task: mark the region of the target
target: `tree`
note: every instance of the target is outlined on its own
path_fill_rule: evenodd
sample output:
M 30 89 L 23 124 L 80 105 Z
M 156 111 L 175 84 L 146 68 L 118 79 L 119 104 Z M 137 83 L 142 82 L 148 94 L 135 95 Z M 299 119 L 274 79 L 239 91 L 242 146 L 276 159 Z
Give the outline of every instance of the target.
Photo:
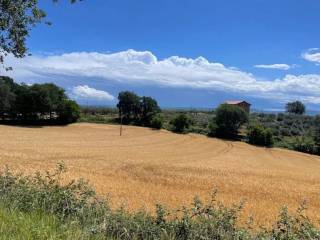
M 317 149 L 317 153 L 320 154 L 320 115 L 317 115 L 315 118 L 315 124 L 314 139 L 315 144 Z
M 129 123 L 137 120 L 140 112 L 140 97 L 136 94 L 132 92 L 129 91 L 119 92 L 118 99 L 119 101 L 117 105 L 119 112 L 119 118 L 123 120 L 125 123 Z
M 143 126 L 150 126 L 153 119 L 155 115 L 162 111 L 161 110 L 156 100 L 150 97 L 143 97 L 141 98 L 140 109 L 140 121 Z
M 73 101 L 69 100 L 65 93 L 65 90 L 51 83 L 43 84 L 36 84 L 32 85 L 20 84 L 15 83 L 12 78 L 4 77 L 0 77 L 0 117 L 15 121 L 17 120 L 21 122 L 35 123 L 39 121 L 45 121 L 49 120 L 53 122 L 59 121 L 65 123 L 70 123 L 75 121 L 79 118 L 80 114 L 79 106 Z
M 13 80 L 12 83 L 10 78 L 8 78 L 0 77 L 0 117 L 3 118 L 10 113 L 13 107 L 14 102 L 15 98 L 15 94 L 12 91 L 12 86 Z
M 0 64 L 4 62 L 4 57 L 9 54 L 13 54 L 16 58 L 21 58 L 25 56 L 27 51 L 26 40 L 29 35 L 29 33 L 33 27 L 40 23 L 45 19 L 46 15 L 45 11 L 39 8 L 38 4 L 38 0 L 0 0 Z M 75 0 L 70 0 L 71 4 L 77 1 Z M 53 0 L 53 2 L 57 2 L 59 0 Z
M 44 113 L 47 117 L 48 115 L 51 120 L 53 113 L 57 111 L 59 106 L 64 99 L 67 99 L 64 89 L 60 88 L 54 84 L 50 83 L 45 83 L 47 84 L 37 84 L 32 87 L 36 87 L 35 86 L 38 88 L 38 92 L 39 92 L 43 95 L 42 97 L 42 101 L 40 105 L 41 106 L 43 106 L 45 110 Z
M 80 108 L 78 104 L 74 101 L 73 100 L 65 99 L 60 105 L 58 108 L 57 113 L 59 117 L 58 116 L 58 121 L 63 124 L 67 124 L 76 122 L 79 119 L 80 115 Z
M 248 121 L 248 114 L 241 108 L 237 106 L 222 104 L 217 108 L 215 114 L 215 118 L 211 121 L 215 122 L 211 124 L 216 126 L 215 132 L 216 137 L 217 136 L 224 137 L 235 137 L 238 133 L 239 128 L 245 123 Z
M 273 145 L 273 135 L 270 129 L 264 127 L 259 125 L 252 125 L 254 126 L 250 126 L 248 129 L 247 135 L 249 143 L 252 144 L 256 145 L 269 147 Z
M 290 102 L 286 104 L 286 112 L 299 115 L 303 115 L 304 114 L 306 110 L 305 106 L 302 102 L 298 101 L 293 101 L 295 102 Z
M 182 133 L 186 132 L 187 128 L 188 130 L 191 124 L 191 121 L 186 114 L 180 114 L 176 117 L 170 122 L 173 127 L 173 131 L 178 133 Z

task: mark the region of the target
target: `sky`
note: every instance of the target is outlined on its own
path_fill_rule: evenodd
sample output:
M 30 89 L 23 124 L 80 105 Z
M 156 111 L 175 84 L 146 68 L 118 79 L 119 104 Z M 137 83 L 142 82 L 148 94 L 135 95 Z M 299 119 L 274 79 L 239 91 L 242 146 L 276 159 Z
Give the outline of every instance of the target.
M 31 31 L 27 46 L 32 55 L 20 60 L 7 56 L 6 63 L 14 68 L 8 74 L 18 82 L 33 83 L 53 82 L 66 89 L 69 96 L 81 104 L 96 105 L 116 105 L 119 91 L 130 90 L 142 95 L 154 97 L 162 107 L 213 108 L 227 100 L 245 100 L 251 102 L 255 110 L 281 110 L 288 101 L 299 100 L 304 102 L 309 110 L 320 110 L 320 30 L 317 26 L 320 21 L 320 0 L 162 0 L 88 0 L 72 5 L 66 0 L 62 0 L 57 5 L 47 0 L 40 0 L 40 5 L 47 13 L 47 20 L 52 21 L 52 26 L 40 25 Z

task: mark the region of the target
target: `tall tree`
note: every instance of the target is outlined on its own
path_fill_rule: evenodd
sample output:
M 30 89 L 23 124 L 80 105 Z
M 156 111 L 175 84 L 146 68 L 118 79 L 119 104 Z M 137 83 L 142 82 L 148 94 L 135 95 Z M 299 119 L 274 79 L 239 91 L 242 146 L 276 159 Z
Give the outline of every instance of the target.
M 146 126 L 150 126 L 152 121 L 153 117 L 161 111 L 161 110 L 156 100 L 150 97 L 145 97 L 145 96 L 141 98 L 140 109 L 140 120 L 142 125 Z
M 295 102 L 290 102 L 286 104 L 286 112 L 299 115 L 303 115 L 304 114 L 306 110 L 305 106 L 302 102 L 298 101 L 293 101 Z
M 136 94 L 133 92 L 128 91 L 124 91 L 119 93 L 118 98 L 119 102 L 118 102 L 117 106 L 119 110 L 119 117 L 122 118 L 125 123 L 129 123 L 129 122 L 137 120 L 140 112 L 140 97 Z
M 216 109 L 215 113 L 215 117 L 212 121 L 214 122 L 210 125 L 215 125 L 215 130 L 214 128 L 215 133 L 211 135 L 215 135 L 223 137 L 235 137 L 238 133 L 238 131 L 240 128 L 244 123 L 248 122 L 248 114 L 241 108 L 237 106 L 222 104 Z
M 5 83 L 0 81 L 0 118 L 4 118 L 5 116 L 6 115 L 10 113 L 14 103 L 15 96 L 10 87 L 10 85 L 6 84 Z
M 317 115 L 315 119 L 315 124 L 314 139 L 317 149 L 318 154 L 320 154 L 320 115 Z

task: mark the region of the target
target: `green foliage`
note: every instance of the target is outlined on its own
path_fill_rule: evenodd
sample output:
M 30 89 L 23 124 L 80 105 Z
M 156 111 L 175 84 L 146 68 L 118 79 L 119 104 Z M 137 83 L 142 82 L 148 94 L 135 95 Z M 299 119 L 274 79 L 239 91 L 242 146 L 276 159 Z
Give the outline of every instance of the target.
M 297 136 L 293 137 L 287 137 L 283 138 L 280 142 L 276 142 L 275 146 L 280 147 L 287 148 L 291 150 L 307 153 L 312 154 L 317 154 L 317 148 L 314 141 L 312 137 L 304 136 Z
M 160 114 L 157 114 L 153 116 L 151 121 L 150 126 L 151 127 L 155 129 L 161 129 L 163 127 L 164 121 L 163 115 L 159 113 Z
M 313 154 L 316 152 L 315 144 L 313 140 L 310 138 L 309 138 L 302 136 L 303 137 L 298 137 L 294 138 L 292 145 L 293 150 L 302 152 L 306 153 Z
M 298 101 L 294 101 L 294 102 L 287 103 L 286 106 L 286 111 L 289 113 L 295 114 L 302 115 L 304 114 L 306 110 L 305 106 L 302 102 Z
M 138 119 L 138 117 L 140 110 L 140 97 L 136 94 L 132 92 L 126 91 L 119 93 L 118 98 L 119 102 L 118 102 L 117 106 L 119 110 L 119 118 L 123 118 L 122 119 L 124 123 L 129 123 Z
M 319 155 L 320 153 L 320 115 L 318 115 L 317 117 L 316 115 L 315 122 L 314 137 L 315 144 L 317 149 L 316 150 Z
M 216 117 L 211 121 L 215 122 L 210 124 L 213 126 L 212 124 L 216 124 L 217 128 L 216 129 L 216 136 L 223 137 L 233 137 L 237 136 L 239 130 L 242 125 L 248 121 L 248 115 L 242 108 L 235 106 L 225 104 L 221 104 L 215 111 Z
M 272 146 L 274 142 L 273 139 L 273 135 L 270 129 L 264 127 L 259 125 L 253 125 L 248 128 L 247 137 L 250 144 L 252 144 L 262 146 L 270 147 Z
M 39 8 L 38 0 L 0 0 L 0 64 L 4 62 L 4 57 L 8 55 L 8 54 L 12 54 L 16 57 L 21 58 L 25 56 L 27 51 L 26 44 L 26 40 L 29 35 L 29 33 L 34 26 L 42 22 L 46 15 L 47 14 L 43 10 Z M 73 3 L 77 0 L 69 0 Z M 52 1 L 57 2 L 57 0 Z
M 140 103 L 140 119 L 141 125 L 146 126 L 151 126 L 151 123 L 156 114 L 158 114 L 161 110 L 156 100 L 150 97 L 145 97 L 145 96 L 141 98 Z
M 212 118 L 209 123 L 209 131 L 208 136 L 214 137 L 217 136 L 217 132 L 218 126 L 217 126 L 215 118 Z
M 30 213 L 25 213 L 18 211 L 14 209 L 9 209 L 4 207 L 0 207 L 0 240 L 9 240 L 7 239 L 16 240 L 27 239 L 48 240 L 46 239 L 55 240 L 66 240 L 103 239 L 101 238 L 94 238 L 88 234 L 81 231 L 81 230 L 76 224 L 68 223 L 63 223 L 59 221 L 56 217 L 48 214 L 34 212 Z
M 266 239 L 287 240 L 304 239 L 313 240 L 320 239 L 320 231 L 312 224 L 310 220 L 305 214 L 306 210 L 306 206 L 305 202 L 302 202 L 297 210 L 295 214 L 291 215 L 288 211 L 287 207 L 283 207 L 279 215 L 278 220 L 270 231 L 265 230 L 265 232 L 259 233 L 255 239 Z
M 56 171 L 44 174 L 38 173 L 33 176 L 26 176 L 19 174 L 14 174 L 7 169 L 0 174 L 0 218 L 6 219 L 5 223 L 0 223 L 0 234 L 2 226 L 6 226 L 4 234 L 9 234 L 10 239 L 20 239 L 18 234 L 25 234 L 22 236 L 32 236 L 30 239 L 40 236 L 36 239 L 48 239 L 40 237 L 53 236 L 49 239 L 68 239 L 69 235 L 75 239 L 122 239 L 126 240 L 137 239 L 175 239 L 184 240 L 201 239 L 205 240 L 220 239 L 236 239 L 241 240 L 270 239 L 320 239 L 320 232 L 305 215 L 305 204 L 301 205 L 295 214 L 290 214 L 285 207 L 281 212 L 278 219 L 271 229 L 263 228 L 264 230 L 257 232 L 251 232 L 238 226 L 238 219 L 243 207 L 242 203 L 227 207 L 217 200 L 215 190 L 210 201 L 204 202 L 196 197 L 190 207 L 184 207 L 174 210 L 168 210 L 161 205 L 157 205 L 155 214 L 150 214 L 143 210 L 136 212 L 128 212 L 125 208 L 113 209 L 109 208 L 107 203 L 102 201 L 97 198 L 94 191 L 89 187 L 88 183 L 82 180 L 62 184 L 60 180 L 65 168 L 60 164 Z M 42 225 L 34 231 L 40 222 Z M 44 229 L 44 224 L 48 226 Z M 10 221 L 14 221 L 13 225 Z
M 0 118 L 4 118 L 7 113 L 8 113 L 13 106 L 15 98 L 15 95 L 12 91 L 10 84 L 5 80 L 9 80 L 10 79 L 1 78 L 0 76 Z
M 65 123 L 63 124 L 75 122 L 80 116 L 80 108 L 75 102 L 68 99 L 64 90 L 53 84 L 36 84 L 32 85 L 18 84 L 8 77 L 0 77 L 0 117 L 6 121 L 14 121 L 26 123 L 37 123 L 41 121 Z
M 122 119 L 123 123 L 127 124 L 131 123 L 147 127 L 151 127 L 152 120 L 157 114 L 161 112 L 161 110 L 156 100 L 150 97 L 144 97 L 146 96 L 141 97 L 132 92 L 126 91 L 124 92 L 120 92 L 118 97 L 119 103 L 118 101 L 117 107 L 119 110 L 119 118 Z
M 298 136 L 307 136 L 311 134 L 315 126 L 315 118 L 312 116 L 303 115 L 287 114 L 282 113 L 276 114 L 256 113 L 250 114 L 250 122 L 254 122 L 267 128 L 271 129 L 274 135 L 281 139 L 285 137 Z
M 180 133 L 184 133 L 190 128 L 191 122 L 191 121 L 186 114 L 180 114 L 177 116 L 170 122 L 172 126 L 172 130 L 175 132 Z
M 78 104 L 74 101 L 66 99 L 65 99 L 58 108 L 57 113 L 59 117 L 58 116 L 58 121 L 63 124 L 67 124 L 76 122 L 80 117 L 80 108 Z

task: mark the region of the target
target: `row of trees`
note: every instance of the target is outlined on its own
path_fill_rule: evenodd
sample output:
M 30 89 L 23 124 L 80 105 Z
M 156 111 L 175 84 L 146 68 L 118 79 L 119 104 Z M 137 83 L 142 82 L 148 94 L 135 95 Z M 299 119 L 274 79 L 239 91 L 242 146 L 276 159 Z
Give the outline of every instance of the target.
M 163 123 L 163 121 L 160 114 L 161 110 L 156 100 L 150 97 L 145 96 L 141 97 L 133 92 L 128 91 L 124 91 L 119 93 L 118 97 L 119 103 L 118 101 L 117 107 L 119 111 L 119 117 L 120 121 L 126 124 L 132 124 L 144 126 L 148 127 L 161 128 Z
M 77 103 L 69 99 L 62 88 L 50 83 L 48 84 L 36 84 L 32 85 L 20 84 L 15 83 L 10 77 L 0 77 L 0 119 L 7 121 L 13 121 L 33 123 L 41 121 L 48 121 L 48 122 L 65 124 L 75 122 L 80 116 L 80 109 Z

